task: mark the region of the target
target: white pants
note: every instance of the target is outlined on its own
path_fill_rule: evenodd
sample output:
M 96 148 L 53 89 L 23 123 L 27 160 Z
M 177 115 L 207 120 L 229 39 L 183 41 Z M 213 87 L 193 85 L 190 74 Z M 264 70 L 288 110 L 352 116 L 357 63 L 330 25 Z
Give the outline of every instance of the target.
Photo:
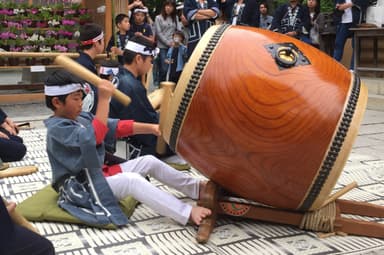
M 169 186 L 183 193 L 193 199 L 198 199 L 200 180 L 178 171 L 158 159 L 153 156 L 147 155 L 119 164 L 123 172 L 106 178 L 108 183 L 112 190 L 115 197 L 120 200 L 130 195 L 160 214 L 171 218 L 184 225 L 188 222 L 192 210 L 192 206 L 181 201 L 172 195 L 163 191 L 147 181 L 144 177 L 148 175 Z

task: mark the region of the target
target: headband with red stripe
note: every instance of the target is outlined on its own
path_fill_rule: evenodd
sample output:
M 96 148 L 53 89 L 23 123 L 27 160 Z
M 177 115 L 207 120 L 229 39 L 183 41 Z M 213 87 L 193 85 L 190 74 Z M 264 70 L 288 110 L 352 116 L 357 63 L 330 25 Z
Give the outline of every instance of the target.
M 98 41 L 103 39 L 104 38 L 104 34 L 102 31 L 101 34 L 92 39 L 84 41 L 79 42 L 83 45 L 90 45 Z

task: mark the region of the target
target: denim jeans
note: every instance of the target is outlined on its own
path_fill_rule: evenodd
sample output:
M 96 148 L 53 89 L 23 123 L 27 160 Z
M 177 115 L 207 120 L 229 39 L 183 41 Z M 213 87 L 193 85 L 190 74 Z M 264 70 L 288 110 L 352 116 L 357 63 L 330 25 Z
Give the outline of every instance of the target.
M 153 63 L 152 69 L 153 81 L 153 86 L 156 88 L 160 87 L 159 86 L 160 81 L 159 76 L 159 55 L 155 57 Z
M 346 40 L 353 35 L 353 31 L 348 30 L 353 27 L 353 23 L 341 23 L 337 26 L 335 44 L 333 58 L 338 61 L 341 61 L 342 57 L 343 57 L 344 47 Z M 350 65 L 350 69 L 354 69 L 354 54 L 352 50 L 352 56 Z M 352 37 L 352 49 L 354 46 L 354 41 Z
M 166 58 L 167 56 L 168 48 L 160 48 L 159 59 L 159 82 L 166 81 L 166 77 L 168 68 L 168 64 L 165 63 Z

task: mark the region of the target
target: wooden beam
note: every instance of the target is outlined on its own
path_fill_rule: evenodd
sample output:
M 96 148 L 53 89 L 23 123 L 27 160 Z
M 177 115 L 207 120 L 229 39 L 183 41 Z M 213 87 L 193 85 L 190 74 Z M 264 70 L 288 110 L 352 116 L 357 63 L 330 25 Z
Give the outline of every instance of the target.
M 0 102 L 3 103 L 8 103 L 27 102 L 42 102 L 45 100 L 45 96 L 44 93 L 26 93 L 24 94 L 1 94 L 0 97 Z

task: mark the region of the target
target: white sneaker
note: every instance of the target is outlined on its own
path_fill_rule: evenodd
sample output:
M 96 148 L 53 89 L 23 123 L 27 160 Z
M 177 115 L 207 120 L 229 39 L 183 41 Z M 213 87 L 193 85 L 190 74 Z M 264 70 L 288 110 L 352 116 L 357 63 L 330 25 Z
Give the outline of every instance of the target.
M 171 155 L 173 156 L 166 157 L 162 159 L 163 161 L 168 163 L 183 164 L 187 164 L 187 162 L 179 156 L 177 155 Z
M 162 158 L 162 162 L 163 161 L 174 168 L 178 170 L 186 170 L 190 169 L 190 166 L 184 159 L 177 155 L 173 155 L 168 157 Z

